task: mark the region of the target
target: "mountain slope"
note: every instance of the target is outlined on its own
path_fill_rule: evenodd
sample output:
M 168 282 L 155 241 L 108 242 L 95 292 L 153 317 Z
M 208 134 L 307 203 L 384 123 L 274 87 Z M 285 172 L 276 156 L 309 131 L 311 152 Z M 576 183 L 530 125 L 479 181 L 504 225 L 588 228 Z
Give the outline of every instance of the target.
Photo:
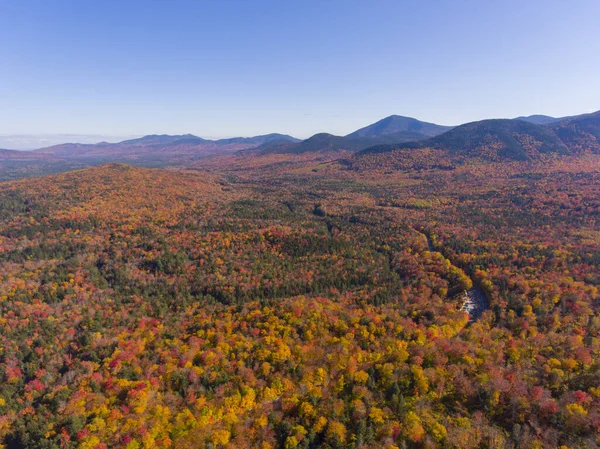
M 348 135 L 350 137 L 372 137 L 388 135 L 403 132 L 419 133 L 425 137 L 432 137 L 444 133 L 453 127 L 439 125 L 432 123 L 420 121 L 414 118 L 395 115 L 391 115 L 377 122 L 360 129 Z
M 392 151 L 396 149 L 419 148 L 431 148 L 445 151 L 453 157 L 466 158 L 476 158 L 493 161 L 512 160 L 526 160 L 534 158 L 544 153 L 566 154 L 570 151 L 550 128 L 518 120 L 495 119 L 469 123 L 457 127 L 441 135 L 419 142 L 414 142 L 398 145 L 386 145 L 365 149 L 362 153 L 376 153 Z
M 550 127 L 563 142 L 568 146 L 571 151 L 578 153 L 590 152 L 595 153 L 600 153 L 600 111 L 597 112 L 568 118 L 557 123 L 553 123 Z

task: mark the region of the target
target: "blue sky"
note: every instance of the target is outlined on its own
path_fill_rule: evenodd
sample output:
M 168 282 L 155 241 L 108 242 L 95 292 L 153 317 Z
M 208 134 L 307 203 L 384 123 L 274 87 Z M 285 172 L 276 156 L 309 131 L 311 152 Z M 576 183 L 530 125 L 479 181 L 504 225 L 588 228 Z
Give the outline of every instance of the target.
M 305 137 L 324 131 L 342 135 L 391 114 L 407 115 L 442 124 L 456 124 L 485 118 L 540 113 L 559 116 L 600 110 L 600 2 L 596 0 L 460 1 L 359 0 L 291 1 L 133 1 L 40 1 L 16 0 L 0 3 L 0 134 L 90 134 L 104 136 L 126 136 L 153 133 L 191 133 L 211 138 L 279 132 Z

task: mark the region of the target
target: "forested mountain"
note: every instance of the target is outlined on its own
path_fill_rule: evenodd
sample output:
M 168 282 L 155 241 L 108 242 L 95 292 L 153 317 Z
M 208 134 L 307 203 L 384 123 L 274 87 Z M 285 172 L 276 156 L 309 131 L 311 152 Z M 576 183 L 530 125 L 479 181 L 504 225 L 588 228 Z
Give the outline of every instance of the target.
M 600 153 L 600 111 L 593 113 L 569 118 L 553 124 L 550 127 L 556 134 L 573 152 L 582 153 L 592 152 L 595 153 Z
M 336 136 L 331 134 L 323 133 L 317 134 L 303 141 L 296 143 L 274 146 L 269 143 L 262 145 L 254 150 L 263 153 L 286 153 L 299 154 L 307 152 L 338 151 L 337 150 L 359 151 L 377 144 L 389 142 L 405 142 L 417 140 L 425 136 L 412 132 L 401 132 L 393 134 L 374 137 Z
M 475 122 L 462 125 L 448 132 L 420 144 L 421 147 L 429 147 L 446 150 L 453 155 L 459 155 L 463 157 L 479 157 L 491 160 L 528 160 L 547 153 L 564 154 L 568 153 L 568 149 L 552 131 L 544 127 L 520 121 L 498 119 Z
M 324 133 L 317 134 L 303 141 L 294 144 L 286 143 L 275 145 L 268 143 L 254 150 L 260 153 L 284 153 L 301 154 L 306 152 L 335 151 L 339 150 L 358 151 L 375 145 L 391 143 L 395 144 L 399 143 L 419 141 L 442 133 L 452 128 L 421 121 L 408 117 L 394 115 L 385 118 L 373 124 L 358 130 L 346 136 L 340 136 Z
M 399 116 L 392 116 L 354 132 L 344 137 L 325 133 L 317 134 L 304 141 L 296 143 L 278 142 L 268 143 L 251 150 L 255 154 L 283 153 L 301 154 L 307 152 L 314 152 L 344 150 L 368 153 L 382 153 L 394 150 L 428 148 L 444 151 L 449 157 L 464 160 L 475 158 L 498 161 L 511 160 L 529 160 L 537 158 L 541 155 L 554 154 L 561 155 L 586 151 L 600 151 L 598 113 L 560 119 L 556 119 L 546 116 L 520 117 L 516 119 L 497 119 L 478 121 L 454 127 L 446 127 Z
M 427 136 L 413 131 L 401 131 L 396 133 L 365 137 L 352 135 L 344 136 L 336 136 L 331 134 L 323 133 L 317 134 L 303 141 L 296 143 L 284 143 L 277 145 L 273 145 L 273 142 L 266 143 L 250 151 L 252 152 L 266 154 L 270 153 L 293 154 L 300 154 L 308 152 L 320 152 L 344 150 L 353 151 L 359 151 L 372 146 L 381 144 L 411 142 L 422 140 L 427 138 Z
M 219 145 L 235 144 L 234 143 L 254 145 L 258 146 L 275 142 L 280 142 L 293 143 L 300 142 L 301 140 L 288 135 L 275 133 L 265 135 L 250 137 L 240 137 L 225 139 L 220 139 L 216 141 Z
M 208 140 L 190 134 L 178 135 L 150 135 L 117 143 L 80 144 L 68 143 L 20 154 L 6 152 L 0 155 L 0 180 L 36 175 L 59 171 L 61 162 L 68 169 L 108 162 L 126 162 L 144 166 L 194 166 L 200 159 L 235 153 L 242 155 L 296 154 L 343 151 L 377 153 L 408 149 L 428 148 L 445 152 L 446 156 L 463 162 L 471 158 L 480 158 L 497 161 L 510 160 L 531 160 L 545 154 L 560 154 L 600 151 L 598 113 L 558 119 L 545 116 L 520 117 L 513 120 L 486 120 L 465 124 L 454 128 L 420 121 L 413 118 L 393 115 L 343 137 L 322 132 L 302 141 L 288 135 L 276 133 L 252 137 L 240 137 L 216 140 Z
M 421 141 L 402 144 L 393 144 L 376 146 L 363 150 L 361 154 L 389 153 L 397 150 L 418 149 L 430 149 L 440 151 L 448 158 L 458 162 L 463 162 L 473 159 L 478 159 L 492 161 L 529 160 L 537 159 L 544 155 L 557 155 L 578 154 L 584 152 L 598 152 L 600 148 L 598 139 L 600 135 L 600 118 L 598 113 L 563 120 L 546 126 L 533 124 L 525 121 L 501 119 L 479 121 L 459 126 L 441 135 Z

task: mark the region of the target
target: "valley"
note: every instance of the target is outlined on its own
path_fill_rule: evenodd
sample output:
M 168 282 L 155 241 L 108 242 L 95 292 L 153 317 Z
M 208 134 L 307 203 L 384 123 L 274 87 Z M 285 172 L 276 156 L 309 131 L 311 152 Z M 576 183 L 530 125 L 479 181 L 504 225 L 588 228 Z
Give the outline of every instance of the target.
M 9 447 L 39 447 L 36 441 L 46 441 L 47 447 L 321 447 L 582 447 L 593 447 L 597 438 L 598 412 L 599 255 L 600 155 L 540 155 L 531 160 L 459 162 L 443 150 L 402 150 L 361 154 L 343 150 L 294 153 L 226 154 L 198 160 L 184 168 L 153 169 L 113 163 L 80 170 L 0 184 L 0 347 L 2 438 Z

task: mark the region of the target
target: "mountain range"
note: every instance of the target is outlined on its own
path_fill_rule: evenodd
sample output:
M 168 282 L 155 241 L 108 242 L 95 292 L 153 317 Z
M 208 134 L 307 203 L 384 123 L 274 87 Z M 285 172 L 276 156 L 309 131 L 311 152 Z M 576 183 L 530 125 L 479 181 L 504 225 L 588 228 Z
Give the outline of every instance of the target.
M 261 154 L 281 153 L 298 154 L 310 152 L 345 150 L 363 154 L 388 152 L 395 149 L 418 148 L 434 148 L 447 151 L 455 157 L 464 158 L 477 157 L 483 159 L 496 161 L 505 160 L 527 160 L 535 158 L 542 154 L 551 153 L 562 154 L 587 152 L 600 152 L 600 112 L 561 118 L 540 115 L 524 116 L 513 119 L 493 119 L 474 122 L 454 127 L 425 122 L 409 117 L 393 115 L 344 136 L 340 136 L 324 133 L 317 134 L 303 141 L 265 144 L 248 151 L 252 153 Z
M 109 158 L 119 160 L 153 159 L 157 160 L 194 159 L 209 155 L 230 152 L 255 147 L 271 141 L 294 143 L 300 140 L 288 135 L 274 133 L 266 135 L 245 138 L 241 137 L 216 140 L 208 140 L 191 134 L 177 135 L 149 135 L 139 138 L 127 140 L 117 143 L 102 142 L 95 144 L 84 144 L 68 143 L 39 149 L 33 151 L 42 154 L 49 154 L 59 157 L 86 159 L 105 159 Z
M 278 146 L 269 145 L 258 147 L 253 151 L 264 154 L 271 153 L 288 153 L 299 154 L 307 152 L 340 150 L 359 151 L 372 146 L 382 144 L 418 141 L 439 135 L 453 128 L 452 127 L 439 125 L 418 120 L 414 118 L 395 115 L 391 115 L 381 120 L 353 132 L 345 136 L 338 136 L 326 133 L 319 133 L 303 141 L 295 143 L 288 142 Z
M 184 165 L 209 157 L 226 154 L 249 155 L 296 154 L 345 150 L 356 153 L 358 158 L 364 155 L 391 153 L 395 150 L 430 148 L 443 151 L 457 161 L 473 158 L 492 161 L 515 160 L 532 160 L 544 154 L 600 153 L 600 112 L 561 118 L 540 115 L 524 116 L 513 119 L 496 119 L 473 122 L 454 127 L 425 122 L 409 117 L 392 115 L 344 136 L 320 133 L 302 141 L 289 135 L 275 133 L 259 136 L 209 140 L 191 134 L 175 135 L 149 135 L 116 143 L 101 142 L 95 144 L 67 143 L 29 151 L 0 150 L 0 172 L 11 172 L 10 176 L 4 174 L 0 179 L 20 177 L 22 172 L 39 173 L 108 162 L 125 162 L 148 166 Z
M 321 133 L 304 140 L 297 139 L 288 135 L 276 133 L 251 137 L 240 137 L 216 140 L 208 140 L 191 134 L 177 135 L 151 135 L 115 143 L 102 142 L 94 144 L 67 143 L 39 149 L 33 151 L 42 154 L 50 154 L 60 158 L 70 158 L 92 160 L 147 161 L 181 161 L 200 158 L 211 155 L 239 151 L 245 153 L 249 150 L 257 154 L 278 153 L 288 153 L 297 154 L 317 151 L 340 150 L 358 151 L 376 145 L 390 143 L 400 143 L 423 140 L 440 134 L 453 128 L 420 121 L 410 117 L 392 115 L 345 136 L 337 136 L 325 133 Z
M 600 111 L 594 113 L 560 119 L 544 124 L 535 124 L 531 120 L 515 119 L 496 119 L 473 122 L 458 126 L 443 134 L 425 140 L 403 143 L 378 145 L 362 150 L 358 156 L 379 153 L 390 153 L 396 150 L 429 148 L 443 151 L 456 160 L 463 160 L 473 158 L 491 161 L 522 160 L 533 160 L 544 154 L 554 154 L 558 155 L 587 153 L 600 153 Z

